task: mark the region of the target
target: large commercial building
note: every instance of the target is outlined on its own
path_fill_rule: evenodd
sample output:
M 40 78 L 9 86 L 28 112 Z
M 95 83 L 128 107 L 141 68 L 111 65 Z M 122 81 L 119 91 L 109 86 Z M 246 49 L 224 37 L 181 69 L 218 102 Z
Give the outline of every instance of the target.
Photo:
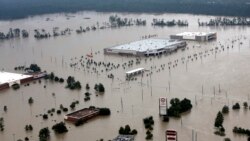
M 0 90 L 11 87 L 12 85 L 16 84 L 20 84 L 25 83 L 29 81 L 32 81 L 33 80 L 33 76 L 31 75 L 26 75 L 14 73 L 0 71 Z
M 212 40 L 217 38 L 217 34 L 214 32 L 184 32 L 182 33 L 177 34 L 173 35 L 170 35 L 171 40 L 172 39 L 187 40 L 202 41 L 207 41 Z
M 129 43 L 113 47 L 107 48 L 104 49 L 104 53 L 107 54 L 122 54 L 129 55 L 142 56 L 159 55 L 163 53 L 166 53 L 174 51 L 178 49 L 179 48 L 186 47 L 186 42 L 184 41 L 169 39 L 157 39 L 151 38 L 153 39 L 148 39 L 136 41 Z
M 43 77 L 48 74 L 46 72 L 42 72 L 26 74 L 22 74 L 7 72 L 0 71 L 0 90 L 8 88 L 15 84 L 20 84 L 18 85 L 25 83 L 27 83 L 36 79 L 39 79 Z

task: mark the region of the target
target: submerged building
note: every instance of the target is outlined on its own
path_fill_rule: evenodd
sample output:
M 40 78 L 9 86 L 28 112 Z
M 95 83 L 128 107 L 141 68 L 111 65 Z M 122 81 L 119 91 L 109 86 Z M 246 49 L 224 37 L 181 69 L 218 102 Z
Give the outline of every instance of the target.
M 13 73 L 0 71 L 0 90 L 11 87 L 12 85 L 17 84 L 22 84 L 33 80 L 33 76 L 32 75 L 28 75 Z
M 111 141 L 134 141 L 135 136 L 133 135 L 120 135 L 118 136 L 114 139 Z
M 8 72 L 0 71 L 0 90 L 4 89 L 9 88 L 15 84 L 20 84 L 18 85 L 22 84 L 27 83 L 34 80 L 39 79 L 47 75 L 47 73 L 45 72 L 32 73 L 26 74 L 21 74 Z
M 116 47 L 105 48 L 104 51 L 105 54 L 120 54 L 129 55 L 142 56 L 159 55 L 165 53 L 169 53 L 183 47 L 186 47 L 186 42 L 184 41 L 173 39 L 144 39 L 146 40 L 141 40 L 121 45 L 115 46 Z
M 202 41 L 207 41 L 212 40 L 217 38 L 217 36 L 216 32 L 182 32 L 184 33 L 179 33 L 174 35 L 170 35 L 171 40 L 172 39 L 187 40 Z
M 80 121 L 78 120 L 86 121 L 90 119 L 99 115 L 99 111 L 101 111 L 97 108 L 85 108 L 80 110 L 79 110 L 71 113 L 64 116 L 64 118 L 66 121 L 75 122 Z

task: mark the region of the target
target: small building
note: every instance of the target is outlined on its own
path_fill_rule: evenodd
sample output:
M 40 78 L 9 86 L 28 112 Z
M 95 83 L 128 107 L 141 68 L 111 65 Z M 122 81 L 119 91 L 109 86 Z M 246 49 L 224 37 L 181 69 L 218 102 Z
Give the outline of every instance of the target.
M 171 129 L 167 129 L 169 130 L 166 130 L 165 135 L 166 141 L 178 141 L 177 135 L 177 131 Z
M 167 103 L 167 98 L 165 97 L 160 97 L 159 100 L 159 115 L 162 116 L 166 116 L 167 114 L 167 108 L 168 110 Z
M 145 69 L 143 68 L 136 68 L 138 69 L 131 70 L 126 72 L 126 78 L 130 78 L 134 76 L 139 74 L 143 74 Z
M 170 35 L 171 40 L 172 39 L 187 40 L 202 41 L 207 41 L 212 40 L 217 38 L 217 33 L 215 32 L 182 32 L 184 33 L 179 33 L 174 35 Z
M 66 121 L 75 122 L 79 120 L 87 121 L 88 120 L 99 115 L 99 111 L 101 111 L 97 108 L 86 108 L 79 110 L 71 113 L 64 116 L 64 118 Z
M 111 140 L 114 141 L 134 141 L 134 135 L 118 135 L 115 139 Z
M 152 39 L 147 39 L 136 41 L 129 43 L 121 45 L 115 46 L 116 47 L 105 48 L 104 51 L 105 54 L 114 54 L 127 55 L 142 56 L 159 55 L 165 53 L 170 53 L 180 48 L 185 47 L 186 47 L 186 42 L 184 41 L 172 39 L 162 39 L 150 38 Z

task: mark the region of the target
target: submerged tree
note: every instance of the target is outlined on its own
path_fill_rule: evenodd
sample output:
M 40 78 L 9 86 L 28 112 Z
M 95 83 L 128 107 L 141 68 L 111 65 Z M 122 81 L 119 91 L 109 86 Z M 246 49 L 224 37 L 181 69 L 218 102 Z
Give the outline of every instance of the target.
M 31 96 L 28 100 L 29 105 L 30 104 L 33 104 L 34 101 L 32 97 Z
M 48 140 L 50 136 L 50 132 L 48 128 L 48 127 L 44 128 L 39 131 L 39 140 L 42 141 L 48 141 Z
M 218 128 L 221 127 L 223 127 L 223 123 L 224 119 L 223 114 L 219 111 L 217 114 L 215 121 L 214 126 Z
M 66 127 L 64 122 L 59 122 L 61 123 L 58 123 L 52 126 L 52 129 L 56 132 L 54 133 L 61 134 L 67 132 L 68 132 L 68 131 L 67 127 Z

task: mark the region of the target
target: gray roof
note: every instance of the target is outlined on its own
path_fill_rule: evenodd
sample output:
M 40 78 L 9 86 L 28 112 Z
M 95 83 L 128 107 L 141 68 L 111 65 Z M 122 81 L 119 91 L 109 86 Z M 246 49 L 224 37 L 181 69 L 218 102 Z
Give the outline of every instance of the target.
M 111 141 L 134 141 L 134 135 L 120 135 L 118 136 L 114 139 Z
M 181 42 L 182 41 L 171 39 L 159 39 L 151 38 L 153 39 L 148 39 L 136 41 L 121 45 L 115 46 L 116 47 L 111 47 L 110 49 L 127 50 L 142 52 L 148 51 L 151 50 L 155 50 L 165 48 L 172 48 L 174 44 L 175 45 Z

